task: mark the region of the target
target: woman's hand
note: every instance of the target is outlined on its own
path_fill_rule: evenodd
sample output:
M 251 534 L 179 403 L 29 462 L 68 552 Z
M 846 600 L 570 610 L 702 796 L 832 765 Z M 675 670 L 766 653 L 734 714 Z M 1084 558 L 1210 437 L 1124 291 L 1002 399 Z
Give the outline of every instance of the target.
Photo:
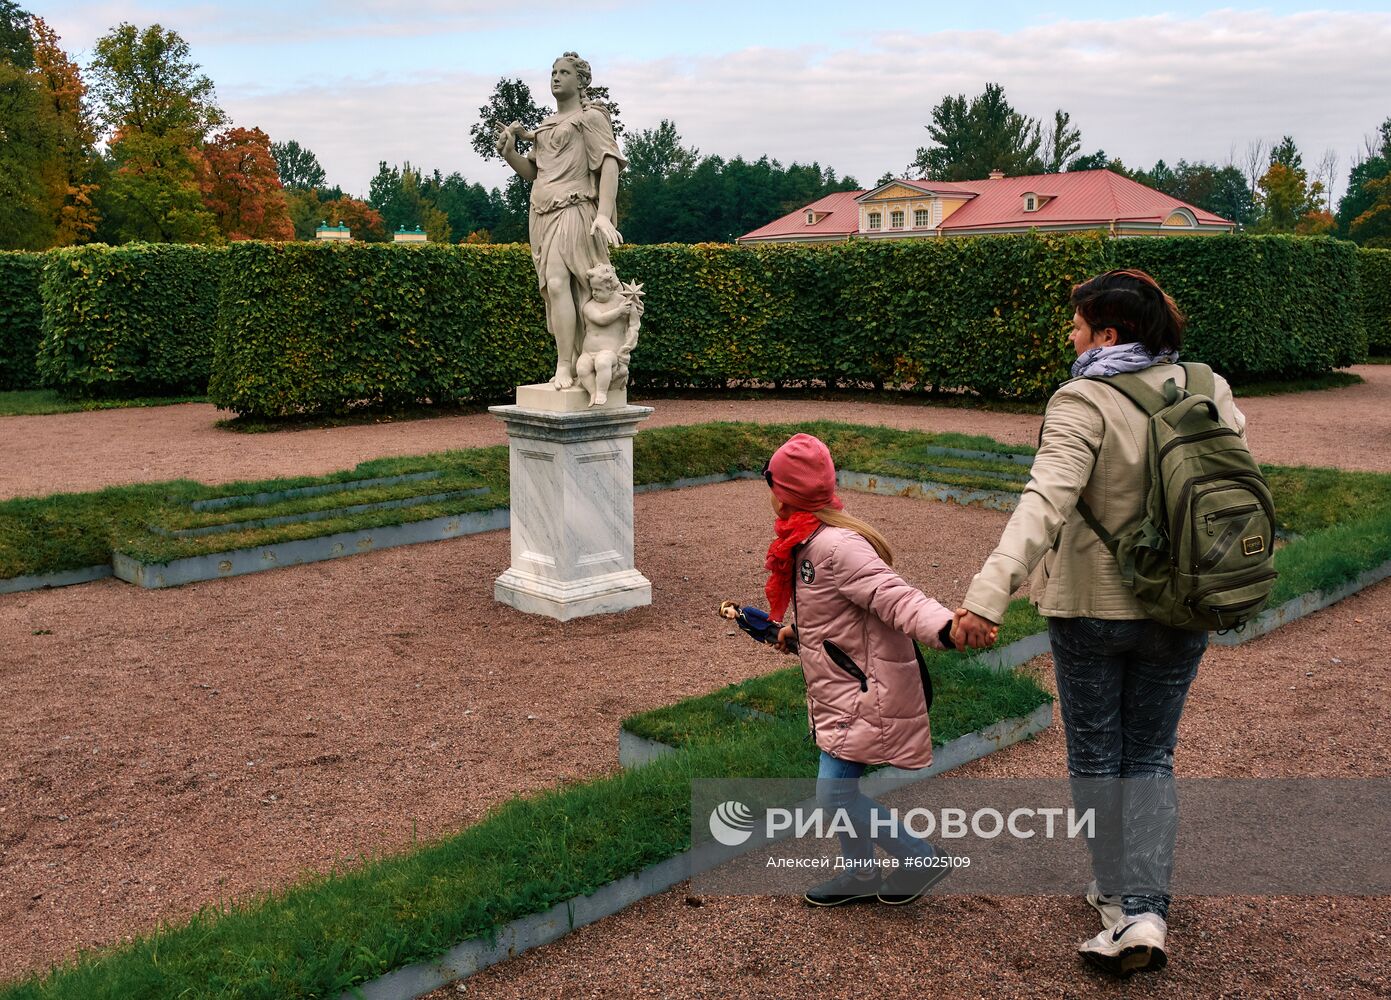
M 590 236 L 601 236 L 608 245 L 618 245 L 623 242 L 623 238 L 610 219 L 602 214 L 597 214 L 591 226 Z
M 957 649 L 971 648 L 976 649 L 983 648 L 993 645 L 998 637 L 998 625 L 964 608 L 957 608 L 955 615 L 950 636 Z
M 791 624 L 786 624 L 781 627 L 774 647 L 780 652 L 787 654 L 792 653 L 787 643 L 795 637 L 795 627 Z

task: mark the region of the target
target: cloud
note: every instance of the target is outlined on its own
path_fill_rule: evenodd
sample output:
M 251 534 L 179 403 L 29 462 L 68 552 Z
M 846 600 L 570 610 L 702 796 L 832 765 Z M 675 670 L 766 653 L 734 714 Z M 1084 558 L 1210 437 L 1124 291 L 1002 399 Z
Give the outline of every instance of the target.
M 87 49 L 99 35 L 123 20 L 142 26 L 154 23 L 172 26 L 192 45 L 225 45 L 280 46 L 323 41 L 412 39 L 526 28 L 541 19 L 553 20 L 574 10 L 571 0 L 538 0 L 501 4 L 494 0 L 419 0 L 403 5 L 394 0 L 306 0 L 288 4 L 264 0 L 246 0 L 238 4 L 189 3 L 184 0 L 80 0 L 46 16 L 65 36 L 70 35 L 77 45 Z M 586 9 L 600 13 L 613 13 L 634 0 L 591 0 Z
M 705 153 L 819 163 L 871 183 L 885 170 L 901 171 L 926 139 L 931 109 L 945 94 L 977 94 L 987 82 L 999 82 L 1015 107 L 1046 122 L 1061 107 L 1081 129 L 1085 152 L 1101 148 L 1131 165 L 1150 166 L 1157 160 L 1238 160 L 1247 143 L 1293 134 L 1310 168 L 1329 147 L 1340 153 L 1342 182 L 1361 139 L 1391 113 L 1391 14 L 1315 12 L 1282 16 L 1261 12 L 1224 11 L 1193 18 L 1162 16 L 1110 21 L 1063 21 L 1011 31 L 888 32 L 868 37 L 860 47 L 748 48 L 720 55 L 621 60 L 595 66 L 596 81 L 610 86 L 630 130 L 654 126 L 662 117 L 675 121 L 685 141 Z M 260 125 L 277 138 L 295 138 L 317 152 L 332 181 L 362 191 L 380 159 L 456 170 L 492 186 L 505 180 L 506 167 L 485 163 L 469 150 L 468 131 L 498 74 L 423 73 L 406 80 L 342 80 L 273 93 L 219 90 L 224 105 L 240 124 Z M 546 60 L 514 70 L 544 96 Z

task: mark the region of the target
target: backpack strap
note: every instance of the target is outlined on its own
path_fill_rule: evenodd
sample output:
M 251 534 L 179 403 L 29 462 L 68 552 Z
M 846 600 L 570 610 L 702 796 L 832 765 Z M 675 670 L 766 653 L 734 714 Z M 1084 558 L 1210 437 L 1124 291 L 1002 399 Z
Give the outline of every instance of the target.
M 1186 372 L 1186 391 L 1191 394 L 1204 396 L 1210 399 L 1215 399 L 1215 381 L 1212 368 L 1205 364 L 1190 362 L 1185 362 L 1180 365 Z
M 1110 376 L 1086 376 L 1087 381 L 1107 385 L 1123 395 L 1149 416 L 1153 416 L 1171 404 L 1171 400 L 1167 399 L 1164 393 L 1153 388 L 1135 373 L 1122 373 Z

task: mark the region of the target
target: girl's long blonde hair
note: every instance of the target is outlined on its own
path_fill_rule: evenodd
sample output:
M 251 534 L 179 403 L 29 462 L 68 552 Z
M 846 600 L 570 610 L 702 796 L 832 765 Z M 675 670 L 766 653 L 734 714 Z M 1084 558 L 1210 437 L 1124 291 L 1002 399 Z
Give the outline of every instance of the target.
M 879 557 L 887 564 L 892 565 L 893 555 L 889 543 L 879 531 L 861 519 L 835 507 L 826 507 L 814 512 L 815 516 L 825 525 L 842 528 L 856 532 L 869 541 Z

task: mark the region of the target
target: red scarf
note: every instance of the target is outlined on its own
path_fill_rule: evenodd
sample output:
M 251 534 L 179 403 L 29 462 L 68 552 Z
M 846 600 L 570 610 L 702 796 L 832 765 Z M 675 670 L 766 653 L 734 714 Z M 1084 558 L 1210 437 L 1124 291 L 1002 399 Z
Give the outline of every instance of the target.
M 780 518 L 775 521 L 776 537 L 769 546 L 764 566 L 770 574 L 764 590 L 769 602 L 769 615 L 772 620 L 782 623 L 792 595 L 794 569 L 792 555 L 793 551 L 821 526 L 821 522 L 812 512 L 796 511 L 786 518 Z

